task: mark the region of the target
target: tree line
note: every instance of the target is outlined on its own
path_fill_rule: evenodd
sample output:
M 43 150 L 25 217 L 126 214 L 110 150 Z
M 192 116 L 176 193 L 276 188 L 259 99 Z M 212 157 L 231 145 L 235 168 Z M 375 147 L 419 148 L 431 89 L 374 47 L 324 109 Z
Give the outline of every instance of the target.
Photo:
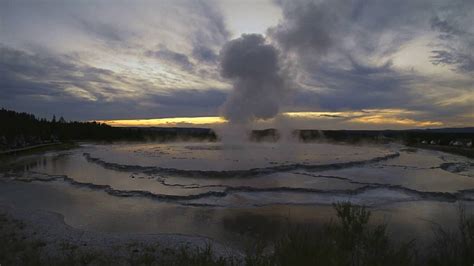
M 214 140 L 217 138 L 213 131 L 209 129 L 149 128 L 125 128 L 113 127 L 104 123 L 92 122 L 67 121 L 61 116 L 58 120 L 55 115 L 51 120 L 43 118 L 38 118 L 31 114 L 22 112 L 18 112 L 1 108 L 0 113 L 0 149 L 12 149 L 53 142 L 78 141 L 118 141 L 122 140 L 133 141 L 153 140 L 154 141 L 169 141 L 179 139 L 188 139 L 195 138 L 201 140 Z

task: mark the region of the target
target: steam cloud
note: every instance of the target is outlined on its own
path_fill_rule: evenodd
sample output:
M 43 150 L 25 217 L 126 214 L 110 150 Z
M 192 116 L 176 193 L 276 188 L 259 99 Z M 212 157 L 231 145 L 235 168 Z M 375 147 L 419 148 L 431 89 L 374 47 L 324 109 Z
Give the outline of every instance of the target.
M 279 55 L 277 50 L 273 45 L 265 43 L 265 39 L 262 35 L 256 34 L 245 34 L 238 38 L 230 41 L 221 49 L 220 59 L 221 75 L 232 80 L 233 84 L 233 90 L 222 107 L 222 115 L 233 124 L 246 124 L 258 119 L 269 119 L 275 117 L 279 112 L 281 106 L 287 97 L 289 90 L 287 79 L 280 65 Z

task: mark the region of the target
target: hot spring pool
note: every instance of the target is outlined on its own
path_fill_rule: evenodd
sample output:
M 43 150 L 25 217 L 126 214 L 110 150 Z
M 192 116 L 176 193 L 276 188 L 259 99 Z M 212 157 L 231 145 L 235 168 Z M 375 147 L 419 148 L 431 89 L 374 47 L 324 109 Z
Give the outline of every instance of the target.
M 433 151 L 407 149 L 400 145 L 341 145 L 322 143 L 307 144 L 297 143 L 255 143 L 226 145 L 219 143 L 126 143 L 109 145 L 84 144 L 78 149 L 20 157 L 3 167 L 0 185 L 0 203 L 26 209 L 38 209 L 62 214 L 67 224 L 77 228 L 94 231 L 134 233 L 168 233 L 206 236 L 231 245 L 239 245 L 242 237 L 271 236 L 285 223 L 320 224 L 334 217 L 331 203 L 347 201 L 368 206 L 373 210 L 375 221 L 387 222 L 398 235 L 427 237 L 430 233 L 432 222 L 454 226 L 459 203 L 463 203 L 468 211 L 474 211 L 474 161 L 464 157 Z

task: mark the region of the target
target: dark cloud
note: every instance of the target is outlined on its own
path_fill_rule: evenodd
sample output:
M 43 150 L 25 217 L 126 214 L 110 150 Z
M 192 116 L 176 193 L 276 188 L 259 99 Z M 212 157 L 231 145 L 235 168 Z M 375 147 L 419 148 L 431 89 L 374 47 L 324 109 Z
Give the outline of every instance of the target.
M 189 91 L 176 89 L 166 94 L 148 94 L 137 98 L 117 99 L 113 101 L 89 101 L 70 97 L 66 98 L 54 97 L 50 99 L 46 99 L 35 95 L 24 96 L 18 95 L 13 95 L 8 99 L 0 98 L 0 107 L 21 111 L 33 113 L 41 117 L 46 117 L 50 118 L 54 115 L 60 115 L 69 120 L 97 120 L 151 118 L 174 117 L 201 116 L 214 116 L 218 109 L 225 99 L 226 95 L 221 90 L 207 90 L 204 93 L 191 90 Z M 179 98 L 185 95 L 190 98 Z
M 457 70 L 464 72 L 474 72 L 474 58 L 473 54 L 463 53 L 459 51 L 453 50 L 449 51 L 445 50 L 433 50 L 431 58 L 432 63 L 436 65 L 452 65 L 456 66 Z
M 209 63 L 216 63 L 218 58 L 218 55 L 211 49 L 207 47 L 200 45 L 198 45 L 194 47 L 192 53 L 193 57 L 198 60 L 201 61 Z
M 104 22 L 96 20 L 90 20 L 81 18 L 77 18 L 78 25 L 82 28 L 83 31 L 98 38 L 107 42 L 108 43 L 121 42 L 125 42 L 129 39 L 131 34 L 125 33 L 124 29 L 121 29 L 115 25 L 111 23 Z
M 474 2 L 470 1 L 454 1 L 446 5 L 442 11 L 437 12 L 438 14 L 434 15 L 431 20 L 431 28 L 439 33 L 440 42 L 438 44 L 439 48 L 432 51 L 433 54 L 431 58 L 433 64 L 438 65 L 453 65 L 458 72 L 469 73 L 474 73 L 474 14 Z
M 0 82 L 0 106 L 17 110 L 30 112 L 47 118 L 54 114 L 62 115 L 68 119 L 88 120 L 93 119 L 146 118 L 154 117 L 215 115 L 220 105 L 225 101 L 226 93 L 217 89 L 196 90 L 173 88 L 161 91 L 151 90 L 145 90 L 149 85 L 144 81 L 128 79 L 111 71 L 92 67 L 75 62 L 66 57 L 46 57 L 7 47 L 0 45 L 0 71 L 2 75 Z M 128 92 L 114 86 L 112 80 L 123 86 L 142 88 L 141 92 Z
M 319 117 L 323 117 L 334 118 L 344 118 L 344 116 L 338 115 L 323 114 L 321 115 L 319 115 Z
M 442 39 L 450 39 L 452 35 L 459 35 L 463 33 L 458 29 L 449 24 L 449 22 L 442 20 L 437 16 L 436 16 L 431 19 L 431 27 L 435 30 L 437 30 L 443 34 L 439 36 Z
M 32 95 L 40 95 L 46 97 L 67 94 L 64 90 L 67 86 L 75 86 L 82 87 L 88 82 L 101 82 L 100 75 L 106 73 L 103 71 L 99 71 L 95 68 L 82 67 L 66 61 L 61 58 L 44 56 L 33 54 L 3 46 L 0 46 L 0 69 L 3 74 L 0 83 L 1 95 L 6 98 L 21 95 L 27 96 Z M 83 76 L 87 76 L 89 80 L 84 80 L 78 73 Z
M 472 111 L 472 97 L 474 65 L 474 0 L 435 1 L 431 0 L 407 0 L 391 1 L 369 0 L 274 0 L 282 10 L 283 16 L 278 24 L 268 30 L 267 36 L 249 35 L 227 43 L 230 37 L 225 20 L 218 7 L 225 4 L 209 0 L 115 2 L 110 0 L 96 2 L 44 1 L 21 0 L 17 1 L 0 1 L 0 20 L 4 46 L 0 46 L 0 105 L 36 113 L 61 113 L 74 119 L 159 117 L 201 115 L 215 115 L 219 106 L 224 102 L 223 114 L 233 121 L 243 122 L 257 118 L 270 118 L 282 108 L 286 110 L 342 110 L 372 108 L 403 108 L 420 111 L 428 116 L 419 119 L 438 117 L 443 119 L 456 118 Z M 421 40 L 429 42 L 428 50 L 432 51 L 431 58 L 416 54 L 413 59 L 401 58 L 409 63 L 430 60 L 433 65 L 446 65 L 450 68 L 429 68 L 447 72 L 437 75 L 419 69 L 417 64 L 411 69 L 400 64 L 399 52 L 420 44 Z M 300 90 L 294 92 L 295 104 L 287 107 L 288 81 L 288 67 L 297 79 Z M 164 74 L 152 74 L 150 60 L 142 60 L 144 55 L 165 62 Z M 209 87 L 226 87 L 225 82 L 219 74 L 228 79 L 234 88 L 230 94 Z M 448 69 L 458 72 L 454 79 Z M 107 66 L 114 66 L 111 71 L 102 68 Z M 158 47 L 151 47 L 157 43 L 163 43 Z M 220 55 L 216 54 L 225 46 Z
M 225 43 L 229 38 L 230 34 L 226 26 L 225 21 L 217 4 L 213 1 L 196 0 L 190 2 L 191 8 L 194 12 L 201 14 L 204 19 L 205 17 L 204 24 L 200 27 L 196 27 L 195 31 L 193 35 L 193 40 L 194 46 L 219 46 Z
M 306 90 L 298 94 L 295 99 L 295 104 L 303 106 L 335 111 L 348 109 L 353 110 L 368 108 L 399 108 L 406 107 L 412 103 L 412 96 L 409 87 L 411 83 L 418 78 L 410 75 L 402 74 L 390 68 L 390 64 L 386 64 L 378 67 L 361 65 L 360 63 L 352 62 L 351 67 L 347 69 L 342 69 L 335 65 L 314 69 L 310 78 L 311 83 L 306 85 L 313 87 L 326 88 L 328 89 L 317 91 Z
M 424 18 L 430 18 L 420 9 L 422 1 L 365 1 L 351 0 L 317 1 L 305 0 L 291 1 L 281 0 L 276 2 L 282 7 L 284 18 L 277 26 L 269 29 L 269 34 L 277 44 L 288 54 L 294 54 L 297 61 L 294 65 L 298 73 L 305 78 L 299 82 L 306 89 L 295 97 L 296 102 L 307 106 L 332 110 L 393 107 L 410 105 L 411 100 L 410 83 L 418 78 L 394 69 L 389 59 L 381 60 L 377 63 L 373 62 L 375 58 L 393 54 L 408 40 L 415 37 L 419 27 L 409 31 L 406 26 L 410 24 L 419 25 Z M 310 88 L 317 89 L 313 93 Z
M 194 59 L 204 63 L 212 64 L 216 64 L 218 59 L 217 51 L 221 48 L 224 43 L 230 38 L 230 34 L 226 26 L 225 21 L 217 4 L 213 1 L 208 1 L 198 0 L 196 1 L 192 1 L 191 7 L 193 11 L 200 13 L 205 20 L 201 27 L 196 27 L 192 35 L 192 44 L 193 48 L 191 53 Z
M 280 0 L 276 2 L 282 7 L 284 19 L 276 26 L 269 29 L 269 33 L 283 49 L 294 52 L 303 57 L 324 57 L 333 54 L 357 54 L 364 56 L 393 52 L 400 48 L 400 44 L 418 35 L 419 27 L 408 28 L 409 25 L 420 25 L 429 14 L 423 10 L 425 4 L 429 4 L 429 1 L 423 0 L 380 1 L 374 0 L 324 0 L 320 1 L 306 0 Z
M 194 68 L 194 64 L 189 60 L 188 56 L 182 53 L 175 52 L 170 50 L 165 47 L 162 46 L 159 50 L 154 51 L 150 50 L 145 52 L 145 55 L 149 57 L 153 57 L 170 63 L 180 67 L 182 69 L 188 71 L 192 71 Z
M 283 18 L 278 25 L 269 29 L 268 33 L 277 47 L 281 48 L 291 62 L 298 77 L 298 83 L 302 89 L 296 93 L 293 108 L 300 110 L 357 110 L 373 108 L 402 108 L 432 115 L 441 114 L 442 105 L 448 105 L 445 97 L 455 91 L 464 96 L 472 86 L 464 84 L 442 84 L 442 80 L 426 76 L 414 70 L 400 68 L 393 65 L 391 60 L 396 59 L 397 53 L 413 40 L 431 34 L 433 30 L 438 30 L 440 43 L 432 43 L 434 48 L 431 60 L 434 64 L 452 65 L 460 72 L 471 72 L 474 68 L 473 52 L 474 42 L 472 38 L 474 28 L 473 1 L 454 0 L 449 2 L 420 0 L 380 1 L 374 0 L 279 0 L 275 2 L 282 8 Z M 464 103 L 449 104 L 451 117 L 460 115 L 465 112 Z
M 216 53 L 230 36 L 216 2 L 212 1 L 149 1 L 119 2 L 107 0 L 98 2 L 44 1 L 23 0 L 19 1 L 0 1 L 0 22 L 2 26 L 2 42 L 6 44 L 0 47 L 0 105 L 37 114 L 61 114 L 70 119 L 92 119 L 216 115 L 218 107 L 224 102 L 227 94 L 217 89 L 205 89 L 226 86 L 218 77 Z M 157 65 L 143 59 L 144 55 L 156 58 L 166 64 L 156 76 L 151 76 L 151 69 Z M 164 44 L 159 47 L 151 47 L 157 43 Z M 103 69 L 109 66 L 114 70 Z
M 214 1 L 196 0 L 198 1 L 192 1 L 191 7 L 193 11 L 202 14 L 202 17 L 206 19 L 201 27 L 196 27 L 192 35 L 192 49 L 191 54 L 193 58 L 201 63 L 204 63 L 210 65 L 214 65 L 218 64 L 218 57 L 217 53 L 228 40 L 230 37 L 230 33 L 228 30 L 220 9 L 218 8 L 218 4 Z M 217 73 L 210 74 L 209 71 L 214 72 L 214 70 L 204 69 L 200 68 L 197 72 L 203 76 L 215 75 Z
M 147 93 L 135 98 L 120 99 L 110 102 L 95 102 L 71 103 L 75 107 L 86 106 L 92 109 L 79 114 L 83 117 L 87 117 L 90 119 L 134 119 L 141 118 L 145 119 L 150 118 L 183 117 L 196 116 L 215 116 L 219 107 L 226 99 L 228 93 L 215 89 L 207 89 L 199 90 L 174 88 L 167 91 L 151 93 Z
M 279 57 L 278 52 L 274 46 L 265 43 L 263 35 L 253 34 L 248 35 L 244 35 L 227 43 L 221 51 L 220 56 L 221 75 L 232 80 L 233 84 L 233 89 L 226 102 L 223 107 L 223 116 L 233 123 L 246 123 L 258 119 L 268 119 L 273 117 L 278 114 L 280 108 L 288 93 L 288 84 L 279 64 Z
M 311 2 L 307 1 L 293 4 L 293 3 L 282 1 L 277 1 L 283 9 L 285 20 L 277 26 L 269 30 L 270 34 L 275 38 L 282 47 L 287 50 L 297 50 L 302 49 L 319 53 L 325 52 L 331 46 L 334 41 L 334 34 L 339 20 L 339 16 L 334 16 L 338 13 L 328 8 L 332 6 L 326 2 L 321 3 Z M 332 27 L 328 27 L 330 23 Z
M 215 112 L 220 105 L 224 102 L 227 96 L 226 92 L 220 90 L 210 89 L 203 90 L 189 89 L 174 89 L 176 90 L 171 90 L 167 93 L 161 94 L 148 95 L 147 98 L 151 99 L 151 102 L 155 102 L 162 106 L 170 106 L 178 108 L 189 107 L 204 110 L 202 109 L 206 109 L 210 112 L 207 114 L 215 115 Z M 189 115 L 188 110 L 182 114 L 185 115 Z

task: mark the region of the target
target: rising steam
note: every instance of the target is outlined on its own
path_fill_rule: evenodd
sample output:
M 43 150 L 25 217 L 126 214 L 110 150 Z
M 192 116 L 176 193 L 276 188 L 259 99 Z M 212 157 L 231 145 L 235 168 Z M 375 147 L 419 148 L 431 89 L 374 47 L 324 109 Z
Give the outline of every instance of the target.
M 245 124 L 260 119 L 269 119 L 274 117 L 279 113 L 281 105 L 283 104 L 287 97 L 289 89 L 287 79 L 281 68 L 278 51 L 274 46 L 265 42 L 265 38 L 261 35 L 257 34 L 244 34 L 241 37 L 228 42 L 221 51 L 220 58 L 221 75 L 231 80 L 233 84 L 233 89 L 221 109 L 223 116 L 232 124 Z

